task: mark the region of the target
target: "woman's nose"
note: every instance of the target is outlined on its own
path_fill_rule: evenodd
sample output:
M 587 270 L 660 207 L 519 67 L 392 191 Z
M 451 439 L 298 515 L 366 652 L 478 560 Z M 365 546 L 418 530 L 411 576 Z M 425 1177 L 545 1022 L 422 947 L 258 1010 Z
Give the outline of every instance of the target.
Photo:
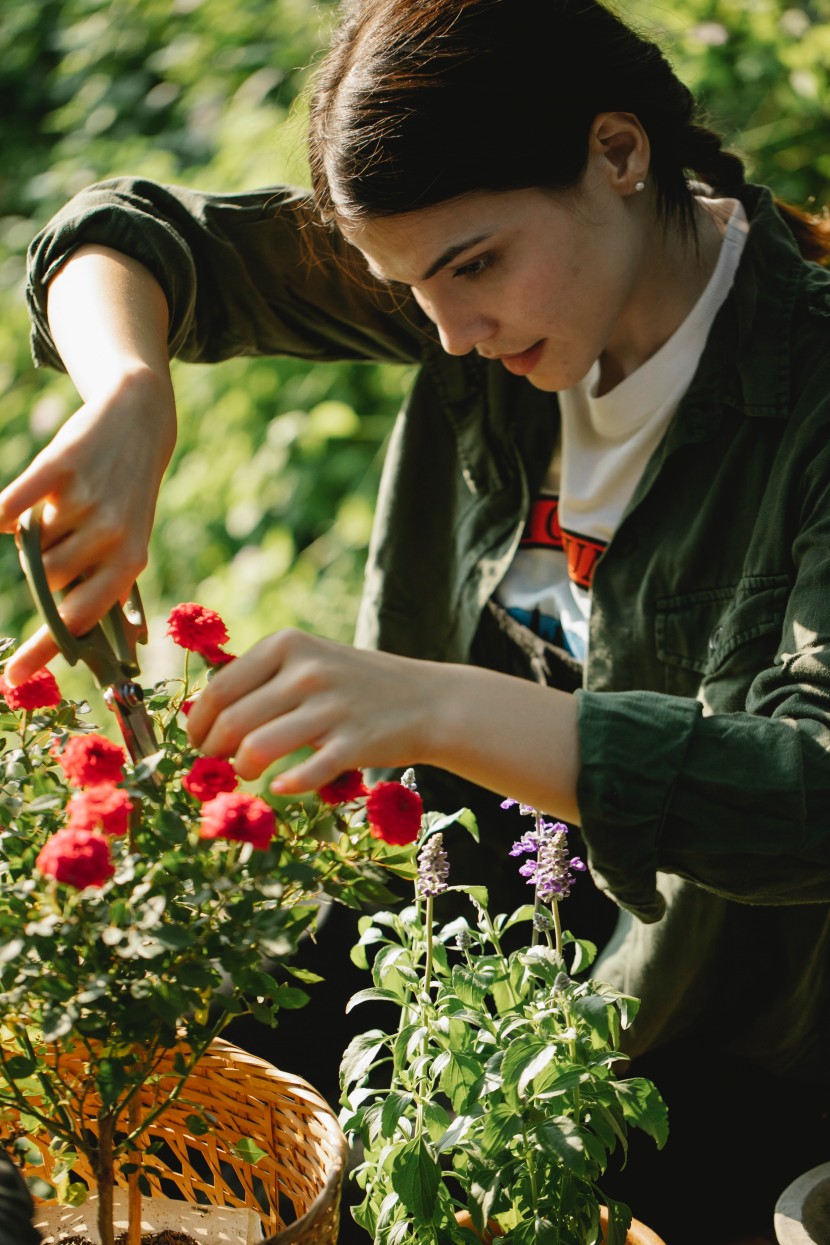
M 470 353 L 475 347 L 492 336 L 496 330 L 495 322 L 476 308 L 453 302 L 430 299 L 419 296 L 418 300 L 426 314 L 436 326 L 441 344 L 447 354 L 460 356 Z

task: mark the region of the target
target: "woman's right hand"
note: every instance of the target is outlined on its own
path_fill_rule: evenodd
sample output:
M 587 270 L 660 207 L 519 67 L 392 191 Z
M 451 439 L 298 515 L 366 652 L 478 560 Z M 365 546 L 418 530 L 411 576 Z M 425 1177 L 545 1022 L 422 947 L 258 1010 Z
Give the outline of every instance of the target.
M 124 603 L 137 576 L 145 567 L 159 487 L 176 442 L 176 412 L 167 348 L 168 309 L 165 294 L 151 273 L 137 261 L 110 248 L 89 244 L 75 251 L 52 278 L 48 292 L 48 320 L 56 348 L 84 403 L 29 466 L 0 493 L 0 531 L 14 532 L 24 511 L 43 501 L 42 534 L 43 562 L 49 586 L 55 593 L 68 589 L 58 609 L 70 632 L 83 635 L 118 601 Z M 3 673 L 12 685 L 22 682 L 58 653 L 48 629 L 42 628 L 11 657 Z
M 0 531 L 15 532 L 21 515 L 40 501 L 44 503 L 41 535 L 44 567 L 51 591 L 59 592 L 74 584 L 59 605 L 61 615 L 72 634 L 84 634 L 118 601 L 123 602 L 146 563 L 159 486 L 175 444 L 175 407 L 171 386 L 151 371 L 138 369 L 124 377 L 114 393 L 87 403 L 73 414 L 27 468 L 0 493 Z M 58 652 L 48 628 L 42 627 L 16 651 L 3 672 L 11 685 L 24 681 Z

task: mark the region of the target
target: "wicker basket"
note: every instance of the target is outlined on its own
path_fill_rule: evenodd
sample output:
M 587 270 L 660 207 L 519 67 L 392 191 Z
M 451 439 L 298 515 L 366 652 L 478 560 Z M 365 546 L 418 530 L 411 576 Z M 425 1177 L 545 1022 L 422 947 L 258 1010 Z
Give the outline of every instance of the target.
M 251 1208 L 260 1216 L 267 1245 L 335 1245 L 338 1233 L 340 1196 L 348 1153 L 347 1142 L 329 1105 L 308 1083 L 223 1040 L 217 1038 L 188 1079 L 181 1100 L 169 1106 L 144 1135 L 164 1142 L 160 1154 L 147 1155 L 142 1168 L 153 1194 L 204 1204 Z M 209 1133 L 194 1137 L 185 1120 L 194 1112 L 194 1104 L 200 1104 L 216 1119 Z M 266 1153 L 255 1165 L 235 1156 L 232 1148 L 241 1138 L 248 1138 Z M 26 1173 L 49 1178 L 52 1161 L 44 1142 L 38 1142 L 45 1164 Z M 80 1061 L 70 1053 L 61 1054 L 62 1071 L 69 1077 L 80 1071 Z M 147 1085 L 142 1091 L 142 1106 L 146 1109 L 157 1100 L 158 1087 Z M 160 1064 L 162 1094 L 165 1074 L 172 1078 L 173 1052 L 169 1052 Z M 91 1173 L 82 1158 L 75 1166 L 75 1174 L 92 1185 Z M 94 1124 L 97 1102 L 90 1100 L 87 1107 L 90 1124 Z

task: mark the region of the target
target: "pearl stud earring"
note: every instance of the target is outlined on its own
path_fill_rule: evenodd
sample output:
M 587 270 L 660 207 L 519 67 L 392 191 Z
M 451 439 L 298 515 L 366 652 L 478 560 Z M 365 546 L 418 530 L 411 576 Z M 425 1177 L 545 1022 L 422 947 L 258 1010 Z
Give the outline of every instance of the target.
M 643 180 L 639 180 L 635 183 L 634 188 L 635 192 L 642 192 L 645 188 L 645 183 Z

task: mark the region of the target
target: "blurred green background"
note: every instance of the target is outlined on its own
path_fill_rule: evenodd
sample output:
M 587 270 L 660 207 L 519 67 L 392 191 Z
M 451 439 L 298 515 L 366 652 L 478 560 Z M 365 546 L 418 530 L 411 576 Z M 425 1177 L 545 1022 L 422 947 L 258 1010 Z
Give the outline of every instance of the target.
M 1 484 L 14 477 L 77 404 L 67 378 L 31 367 L 23 289 L 25 248 L 33 236 L 76 189 L 103 177 L 132 172 L 214 191 L 249 189 L 279 181 L 306 184 L 302 89 L 336 12 L 331 0 L 17 0 L 0 8 L 0 412 L 3 434 Z M 180 661 L 163 635 L 170 606 L 193 599 L 220 611 L 231 632 L 231 651 L 240 652 L 267 631 L 294 624 L 343 641 L 351 638 L 385 439 L 411 376 L 407 368 L 355 365 L 311 367 L 285 360 L 239 360 L 213 366 L 175 365 L 181 421 L 180 441 L 163 490 L 148 568 L 140 580 L 152 638 L 143 658 L 145 681 L 179 673 Z M 698 93 L 713 123 L 750 161 L 751 175 L 799 205 L 818 208 L 830 199 L 830 0 L 790 8 L 777 0 L 672 0 L 672 4 L 639 0 L 622 10 L 660 40 L 684 80 Z M 0 634 L 22 638 L 35 624 L 12 538 L 0 539 Z M 89 675 L 53 665 L 68 695 L 89 695 Z

